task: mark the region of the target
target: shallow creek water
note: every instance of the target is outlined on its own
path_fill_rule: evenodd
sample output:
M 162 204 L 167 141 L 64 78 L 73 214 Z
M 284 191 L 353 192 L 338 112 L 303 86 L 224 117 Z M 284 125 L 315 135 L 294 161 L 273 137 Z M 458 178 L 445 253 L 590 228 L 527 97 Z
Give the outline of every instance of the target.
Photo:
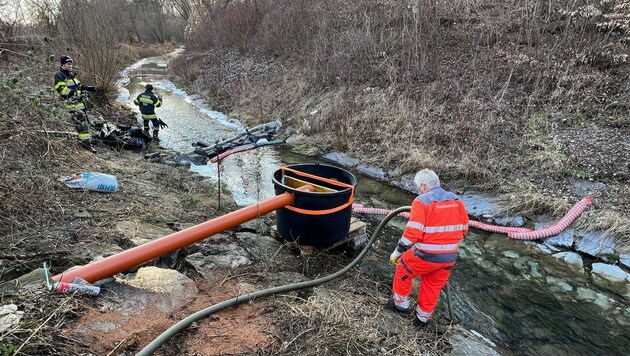
M 460 259 L 451 279 L 451 285 L 454 307 L 458 319 L 465 327 L 481 334 L 503 354 L 554 355 L 630 354 L 630 307 L 624 298 L 591 285 L 583 270 L 573 270 L 565 263 L 542 252 L 536 245 L 508 239 L 507 236 L 470 232 L 463 243 Z M 118 100 L 137 110 L 131 101 L 144 89 L 144 84 L 150 82 L 163 97 L 165 104 L 155 112 L 170 126 L 160 132 L 161 146 L 182 153 L 193 151 L 192 144 L 200 140 L 212 143 L 233 136 L 245 128 L 238 122 L 229 120 L 225 115 L 207 108 L 202 101 L 177 88 L 166 76 L 168 57 L 145 59 L 126 69 L 119 83 L 120 93 Z M 273 196 L 272 174 L 280 167 L 289 164 L 318 162 L 314 159 L 294 154 L 281 146 L 269 146 L 232 155 L 223 160 L 220 165 L 191 166 L 191 170 L 216 181 L 220 173 L 221 184 L 229 189 L 238 205 L 249 205 Z M 406 192 L 353 172 L 358 178 L 356 201 L 366 206 L 391 209 L 410 204 L 414 196 Z M 394 273 L 387 259 L 406 223 L 395 218 L 369 254 L 375 257 L 362 262 L 382 275 Z M 364 217 L 372 231 L 381 218 Z

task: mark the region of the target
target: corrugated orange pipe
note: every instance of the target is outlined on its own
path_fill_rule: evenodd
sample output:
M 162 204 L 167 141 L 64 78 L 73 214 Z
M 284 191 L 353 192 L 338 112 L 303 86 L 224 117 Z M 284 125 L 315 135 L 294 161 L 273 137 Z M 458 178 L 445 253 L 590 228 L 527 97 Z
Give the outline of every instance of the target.
M 293 203 L 295 198 L 289 191 L 261 202 L 213 219 L 206 222 L 158 239 L 95 262 L 62 273 L 53 277 L 54 281 L 73 282 L 74 278 L 78 277 L 90 283 L 113 276 L 132 268 L 191 244 L 265 214 Z M 312 186 L 306 185 L 299 188 L 299 190 L 314 191 Z

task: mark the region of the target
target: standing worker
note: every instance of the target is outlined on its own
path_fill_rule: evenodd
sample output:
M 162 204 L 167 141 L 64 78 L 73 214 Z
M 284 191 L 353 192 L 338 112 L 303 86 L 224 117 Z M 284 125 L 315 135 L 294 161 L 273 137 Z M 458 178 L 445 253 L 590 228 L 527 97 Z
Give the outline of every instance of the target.
M 456 194 L 447 191 L 440 187 L 439 177 L 433 170 L 423 169 L 415 175 L 414 181 L 421 194 L 413 201 L 410 213 L 410 218 L 394 252 L 390 256 L 390 260 L 396 267 L 393 283 L 393 295 L 388 301 L 388 307 L 396 312 L 405 313 L 410 310 L 410 297 L 412 281 L 415 277 L 420 277 L 420 283 L 414 321 L 415 326 L 426 327 L 430 320 L 436 305 L 441 290 L 448 280 L 458 256 L 459 243 L 463 238 L 468 229 L 468 217 L 465 207 Z
M 155 95 L 153 92 L 153 86 L 150 84 L 146 84 L 144 92 L 138 95 L 133 104 L 139 105 L 141 114 L 143 121 L 144 133 L 147 137 L 151 137 L 149 134 L 149 122 L 151 122 L 153 126 L 153 140 L 159 141 L 158 135 L 160 127 L 168 127 L 164 122 L 156 117 L 155 108 L 162 106 L 162 100 L 161 96 Z
M 73 71 L 73 59 L 65 54 L 60 59 L 61 67 L 54 77 L 54 85 L 56 90 L 64 101 L 64 105 L 71 115 L 77 131 L 81 146 L 86 149 L 96 154 L 96 150 L 92 147 L 89 130 L 89 124 L 86 112 L 87 110 L 81 91 L 92 92 L 96 91 L 94 87 L 82 85 L 76 76 L 76 72 Z

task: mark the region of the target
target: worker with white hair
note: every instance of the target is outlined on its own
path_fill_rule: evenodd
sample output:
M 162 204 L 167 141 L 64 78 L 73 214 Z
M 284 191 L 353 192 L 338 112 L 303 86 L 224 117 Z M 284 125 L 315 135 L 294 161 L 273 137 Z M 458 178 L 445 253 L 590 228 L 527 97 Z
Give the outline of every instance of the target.
M 415 175 L 414 181 L 421 194 L 413 201 L 409 221 L 394 251 L 390 256 L 390 260 L 396 267 L 393 283 L 393 295 L 388 301 L 388 307 L 397 312 L 405 313 L 410 311 L 410 296 L 413 278 L 421 277 L 415 314 L 414 324 L 419 327 L 427 327 L 435 308 L 441 290 L 447 282 L 458 257 L 459 243 L 463 238 L 468 229 L 468 216 L 464 205 L 456 194 L 447 191 L 441 188 L 439 177 L 433 170 L 423 169 Z

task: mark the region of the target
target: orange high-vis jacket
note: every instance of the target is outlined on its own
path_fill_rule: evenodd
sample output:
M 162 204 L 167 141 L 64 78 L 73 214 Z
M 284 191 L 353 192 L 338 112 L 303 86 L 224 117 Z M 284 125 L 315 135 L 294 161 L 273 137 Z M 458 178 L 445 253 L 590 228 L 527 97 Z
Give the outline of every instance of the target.
M 428 262 L 443 263 L 454 262 L 458 257 L 459 243 L 468 229 L 468 215 L 464 205 L 456 194 L 446 191 L 440 187 L 436 187 L 420 195 L 413 201 L 409 220 L 396 249 L 401 253 L 413 247 L 414 255 Z

